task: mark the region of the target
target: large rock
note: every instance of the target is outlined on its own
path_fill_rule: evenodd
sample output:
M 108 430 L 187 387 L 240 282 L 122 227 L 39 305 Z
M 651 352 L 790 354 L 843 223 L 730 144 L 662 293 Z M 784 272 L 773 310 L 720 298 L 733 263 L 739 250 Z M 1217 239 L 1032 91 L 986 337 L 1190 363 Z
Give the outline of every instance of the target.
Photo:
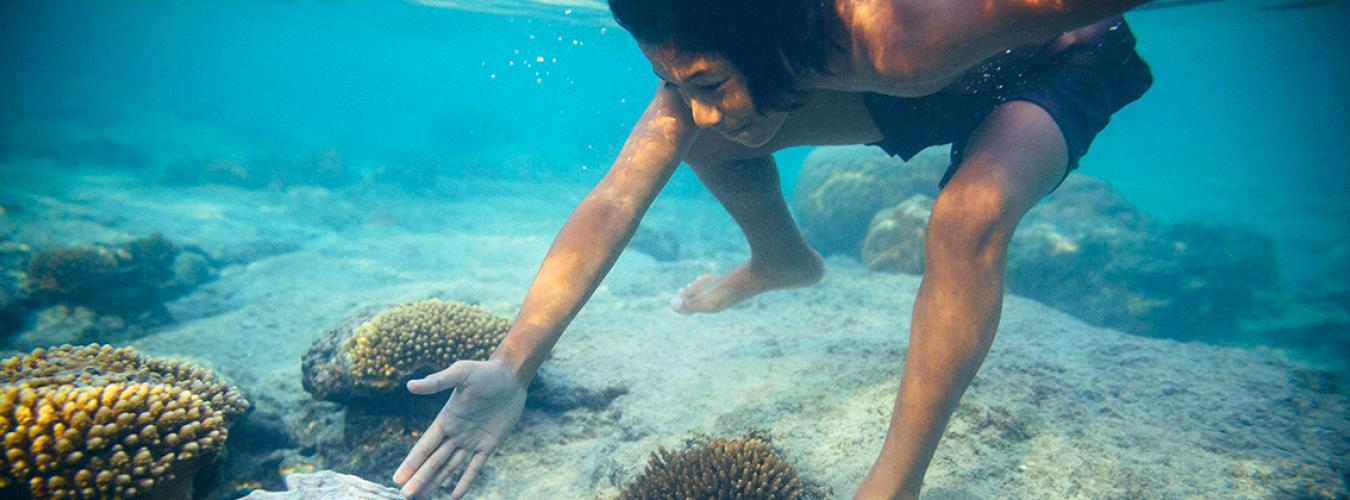
M 1102 181 L 1078 174 L 1070 177 L 1048 202 L 1030 211 L 1010 250 L 1007 284 L 1011 292 L 1039 300 L 1094 324 L 1143 335 L 1181 339 L 1200 339 L 1232 333 L 1240 319 L 1260 314 L 1262 297 L 1274 292 L 1278 279 L 1272 238 L 1248 228 L 1188 222 L 1167 225 L 1151 221 Z
M 927 195 L 915 195 L 900 204 L 877 213 L 870 224 L 862 249 L 862 261 L 865 266 L 873 270 L 911 274 L 923 274 L 924 238 L 928 220 L 935 200 Z
M 24 264 L 19 293 L 5 291 L 16 286 L 9 278 L 13 273 L 0 278 L 0 329 L 20 330 L 30 308 L 39 311 L 32 319 L 33 327 L 10 341 L 14 347 L 29 348 L 62 343 L 117 342 L 143 335 L 148 329 L 173 321 L 163 304 L 168 301 L 181 296 L 214 277 L 215 269 L 204 255 L 174 244 L 158 233 L 146 237 L 119 244 L 78 246 L 58 246 L 32 254 Z
M 887 155 L 877 147 L 819 147 L 804 160 L 793 199 L 793 205 L 806 239 L 822 254 L 843 254 L 857 256 L 874 215 L 883 209 L 894 206 L 916 194 L 937 197 L 940 178 L 950 164 L 947 148 L 929 148 L 907 163 Z
M 1150 220 L 1100 179 L 1074 174 L 1043 204 L 1032 209 L 1022 221 L 1009 250 L 1006 284 L 1008 291 L 1041 301 L 1096 325 L 1110 327 L 1137 334 L 1180 339 L 1202 339 L 1234 330 L 1239 319 L 1254 316 L 1266 306 L 1262 299 L 1274 292 L 1278 281 L 1273 240 L 1248 228 L 1183 222 L 1168 226 Z M 872 220 L 860 257 L 869 270 L 922 274 L 924 233 L 933 202 L 927 197 L 917 196 L 880 212 Z

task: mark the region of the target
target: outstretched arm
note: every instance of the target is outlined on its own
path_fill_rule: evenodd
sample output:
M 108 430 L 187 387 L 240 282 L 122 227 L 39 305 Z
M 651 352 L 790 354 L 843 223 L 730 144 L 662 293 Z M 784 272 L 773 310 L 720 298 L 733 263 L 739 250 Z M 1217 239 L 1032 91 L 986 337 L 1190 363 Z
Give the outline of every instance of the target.
M 454 388 L 450 399 L 395 473 L 394 481 L 404 485 L 403 493 L 411 497 L 424 496 L 449 479 L 460 464 L 468 463 L 452 495 L 462 497 L 485 461 L 506 436 L 522 411 L 526 388 L 549 351 L 612 266 L 635 231 L 641 217 L 673 173 L 698 132 L 683 101 L 677 93 L 662 86 L 634 128 L 609 172 L 575 209 L 556 238 L 531 285 L 514 324 L 488 361 L 461 361 L 444 370 L 408 384 L 409 391 L 427 395 Z
M 492 357 L 507 362 L 521 382 L 528 382 L 567 326 L 600 283 L 634 233 L 642 216 L 671 176 L 698 132 L 687 106 L 676 91 L 661 85 L 648 108 L 637 123 L 609 172 L 582 201 L 565 224 L 545 258 L 527 294 L 513 326 Z

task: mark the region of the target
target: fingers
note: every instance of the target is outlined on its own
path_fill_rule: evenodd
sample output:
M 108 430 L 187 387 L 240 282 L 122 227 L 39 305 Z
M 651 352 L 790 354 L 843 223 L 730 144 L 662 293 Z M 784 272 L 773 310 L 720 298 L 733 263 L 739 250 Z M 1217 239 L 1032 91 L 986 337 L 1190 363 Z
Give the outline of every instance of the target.
M 450 477 L 454 471 L 458 468 L 469 455 L 469 450 L 460 447 L 452 456 L 449 462 L 440 472 L 433 483 L 443 487 L 448 486 Z
M 470 370 L 471 364 L 466 361 L 459 361 L 444 370 L 431 374 L 424 378 L 411 380 L 407 384 L 408 390 L 413 393 L 423 395 L 432 394 L 456 387 L 464 382 Z
M 431 455 L 443 441 L 444 435 L 440 422 L 434 422 L 419 439 L 398 469 L 393 479 L 397 485 L 406 483 Z
M 412 497 L 430 490 L 436 486 L 433 481 L 441 470 L 441 466 L 451 455 L 455 448 L 454 444 L 448 440 L 439 445 L 433 454 L 426 460 L 402 489 L 401 493 L 407 496 Z
M 470 461 L 464 473 L 461 477 L 452 494 L 452 497 L 457 500 L 461 498 L 467 492 L 468 488 L 477 475 L 484 462 L 488 459 L 489 452 L 478 452 Z

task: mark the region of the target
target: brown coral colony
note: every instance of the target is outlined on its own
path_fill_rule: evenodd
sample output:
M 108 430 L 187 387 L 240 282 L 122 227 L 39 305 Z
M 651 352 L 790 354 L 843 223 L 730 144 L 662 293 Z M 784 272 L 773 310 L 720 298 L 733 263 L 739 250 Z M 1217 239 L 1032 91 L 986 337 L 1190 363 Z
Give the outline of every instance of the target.
M 177 362 L 145 358 L 129 348 L 115 349 L 100 344 L 78 347 L 64 346 L 5 359 L 0 365 L 0 430 L 5 452 L 0 458 L 0 491 L 25 488 L 35 498 L 124 497 L 154 494 L 191 480 L 192 473 L 223 447 L 229 421 L 243 413 L 248 404 L 241 395 L 207 370 Z
M 620 498 L 626 500 L 681 498 L 735 499 L 795 499 L 803 496 L 804 489 L 794 467 L 780 458 L 766 440 L 752 436 L 738 439 L 717 438 L 703 445 L 678 452 L 672 452 L 662 449 L 652 455 L 644 472 L 624 489 Z

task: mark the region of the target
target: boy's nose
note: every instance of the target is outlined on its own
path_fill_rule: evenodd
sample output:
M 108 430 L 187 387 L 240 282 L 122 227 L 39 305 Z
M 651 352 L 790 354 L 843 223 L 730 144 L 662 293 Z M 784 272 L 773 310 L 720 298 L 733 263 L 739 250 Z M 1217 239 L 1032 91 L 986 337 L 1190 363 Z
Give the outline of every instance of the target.
M 708 105 L 697 100 L 691 100 L 690 104 L 692 116 L 697 125 L 701 128 L 708 128 L 719 124 L 722 120 L 722 112 L 714 106 Z

